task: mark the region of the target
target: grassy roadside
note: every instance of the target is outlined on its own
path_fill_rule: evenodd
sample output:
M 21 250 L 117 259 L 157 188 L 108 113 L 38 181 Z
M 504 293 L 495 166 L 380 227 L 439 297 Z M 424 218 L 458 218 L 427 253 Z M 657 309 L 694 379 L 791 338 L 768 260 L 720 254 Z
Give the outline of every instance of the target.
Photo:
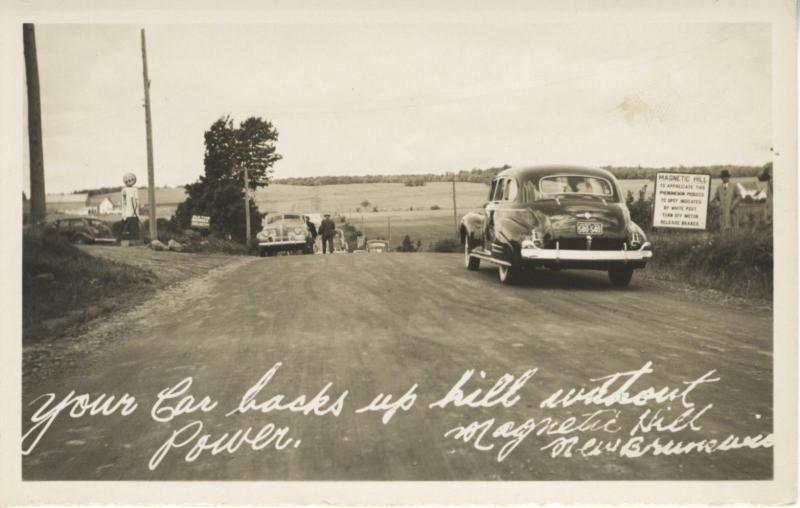
M 658 279 L 687 283 L 693 286 L 718 290 L 737 297 L 772 301 L 773 290 L 773 242 L 771 229 L 765 228 L 761 230 L 745 231 L 735 235 L 712 234 L 701 232 L 655 232 L 649 235 L 655 254 L 647 269 L 648 275 Z
M 122 248 L 113 246 L 74 246 L 61 237 L 50 233 L 28 229 L 23 232 L 23 270 L 22 285 L 23 307 L 23 344 L 29 344 L 55 339 L 71 334 L 91 320 L 129 309 L 142 302 L 160 288 L 206 274 L 210 270 L 229 262 L 231 254 L 244 254 L 247 250 L 245 246 L 211 238 L 185 244 L 185 252 L 158 252 L 144 246 Z
M 148 292 L 153 290 L 158 279 L 152 271 L 116 262 L 94 257 L 67 242 L 63 237 L 35 230 L 28 230 L 23 233 L 23 258 L 22 281 L 23 311 L 22 322 L 24 344 L 52 336 L 99 315 L 110 312 L 123 306 L 131 291 Z

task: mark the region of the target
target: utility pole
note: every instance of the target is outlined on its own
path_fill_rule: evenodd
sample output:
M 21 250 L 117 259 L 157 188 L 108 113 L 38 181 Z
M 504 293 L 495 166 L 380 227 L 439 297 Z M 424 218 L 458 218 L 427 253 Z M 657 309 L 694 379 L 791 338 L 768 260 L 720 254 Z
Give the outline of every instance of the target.
M 31 223 L 35 225 L 43 223 L 46 216 L 46 206 L 44 173 L 40 94 L 37 53 L 36 49 L 34 25 L 26 22 L 23 26 L 23 35 L 24 55 L 26 70 L 28 118 L 29 157 L 30 169 L 30 197 Z
M 249 247 L 251 240 L 251 226 L 250 205 L 250 201 L 249 178 L 247 166 L 245 165 L 243 168 L 244 190 L 245 219 L 246 229 L 246 242 Z
M 457 216 L 456 195 L 456 186 L 455 175 L 453 175 L 452 186 L 453 209 L 454 227 L 454 232 L 458 238 L 458 220 Z
M 391 242 L 391 216 L 387 216 L 388 226 L 388 232 L 387 236 L 388 236 L 387 240 L 390 244 Z
M 144 104 L 146 120 L 147 163 L 148 165 L 148 189 L 149 231 L 151 240 L 157 239 L 157 226 L 154 176 L 153 146 L 152 141 L 152 131 L 149 88 L 150 88 L 150 81 L 148 75 L 145 34 L 145 30 L 141 28 L 141 41 L 143 68 L 144 96 L 145 100 Z

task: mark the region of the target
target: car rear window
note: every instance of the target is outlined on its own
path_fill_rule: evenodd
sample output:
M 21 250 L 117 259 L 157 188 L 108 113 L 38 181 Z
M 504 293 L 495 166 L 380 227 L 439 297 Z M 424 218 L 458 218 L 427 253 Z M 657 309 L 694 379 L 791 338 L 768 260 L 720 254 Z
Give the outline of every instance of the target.
M 606 179 L 597 177 L 580 175 L 558 175 L 544 177 L 539 180 L 539 190 L 542 194 L 551 195 L 562 195 L 567 194 L 596 196 L 606 198 L 614 198 L 614 189 L 610 182 Z

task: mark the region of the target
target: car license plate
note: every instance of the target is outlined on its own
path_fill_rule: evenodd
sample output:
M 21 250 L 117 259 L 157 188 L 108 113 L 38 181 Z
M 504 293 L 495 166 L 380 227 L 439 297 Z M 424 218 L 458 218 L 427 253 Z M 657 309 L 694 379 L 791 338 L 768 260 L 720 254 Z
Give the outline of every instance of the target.
M 577 234 L 582 235 L 603 235 L 603 224 L 598 222 L 577 222 Z

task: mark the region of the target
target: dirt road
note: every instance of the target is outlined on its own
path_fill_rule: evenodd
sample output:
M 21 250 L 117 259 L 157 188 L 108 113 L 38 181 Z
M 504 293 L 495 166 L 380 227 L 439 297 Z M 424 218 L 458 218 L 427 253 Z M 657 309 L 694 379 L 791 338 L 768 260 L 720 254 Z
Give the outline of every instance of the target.
M 24 386 L 23 430 L 30 429 L 35 397 L 52 392 L 60 400 L 72 390 L 79 393 L 135 396 L 139 407 L 130 415 L 68 417 L 62 413 L 23 462 L 24 479 L 139 480 L 143 479 L 270 480 L 294 479 L 409 480 L 701 479 L 770 478 L 772 473 L 772 449 L 764 448 L 628 458 L 612 453 L 551 458 L 552 447 L 541 450 L 559 436 L 530 434 L 501 462 L 496 455 L 505 441 L 491 436 L 502 422 L 549 418 L 561 421 L 610 407 L 620 432 L 591 431 L 580 438 L 627 438 L 644 410 L 662 408 L 665 425 L 683 411 L 680 399 L 664 404 L 593 406 L 581 405 L 545 410 L 539 404 L 557 389 L 592 388 L 600 383 L 589 379 L 634 371 L 651 361 L 653 373 L 641 376 L 629 392 L 668 386 L 682 390 L 708 372 L 720 380 L 697 385 L 688 398 L 700 408 L 713 404 L 694 424 L 697 429 L 638 433 L 649 439 L 701 440 L 762 435 L 772 432 L 772 320 L 770 311 L 726 307 L 693 299 L 642 279 L 626 290 L 612 290 L 603 274 L 580 272 L 542 273 L 527 286 L 505 287 L 498 283 L 495 268 L 466 272 L 458 255 L 428 254 L 351 255 L 238 258 L 189 283 L 160 293 L 154 300 L 73 340 L 98 343 L 76 368 Z M 184 459 L 191 445 L 169 451 L 152 471 L 148 466 L 157 450 L 175 432 L 198 419 L 212 440 L 252 425 L 255 432 L 267 423 L 288 427 L 292 442 L 282 451 L 270 445 L 258 452 L 244 446 L 234 453 L 203 453 L 191 462 Z M 280 411 L 226 415 L 277 361 L 282 364 L 256 398 L 261 403 L 280 393 L 290 401 L 304 393 L 310 400 L 328 383 L 329 406 L 348 389 L 340 416 Z M 519 377 L 528 369 L 539 369 L 517 393 L 521 398 L 511 406 L 430 408 L 470 369 L 477 369 L 463 392 L 490 388 L 503 373 Z M 206 395 L 218 403 L 214 410 L 176 416 L 171 422 L 156 422 L 150 415 L 157 394 L 188 376 L 194 378 L 190 391 L 198 401 Z M 415 384 L 416 402 L 383 425 L 380 412 L 355 413 L 380 393 L 402 396 Z M 474 441 L 456 440 L 449 430 L 495 417 L 496 422 L 481 443 L 495 443 L 493 450 L 477 450 Z

